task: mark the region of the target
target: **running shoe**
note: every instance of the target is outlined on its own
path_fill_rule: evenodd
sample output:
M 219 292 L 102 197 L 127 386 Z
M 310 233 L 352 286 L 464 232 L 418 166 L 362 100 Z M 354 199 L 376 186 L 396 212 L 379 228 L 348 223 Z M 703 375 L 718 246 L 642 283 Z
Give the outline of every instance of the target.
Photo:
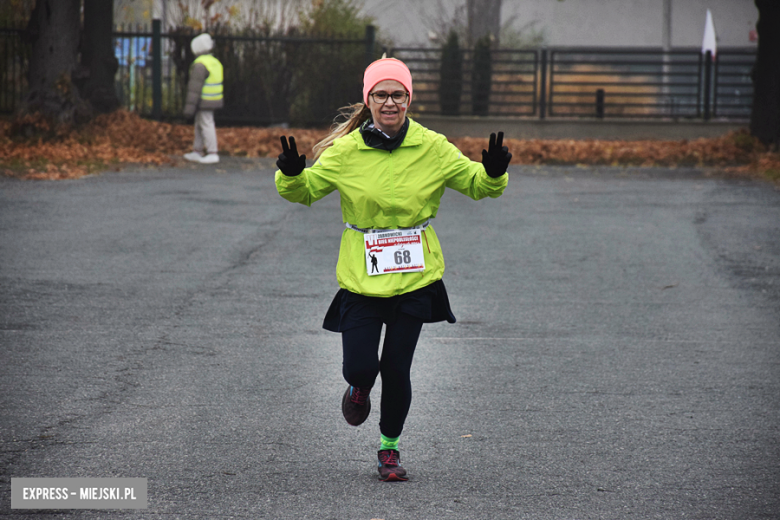
M 344 394 L 342 402 L 342 412 L 347 423 L 353 426 L 358 426 L 366 420 L 369 414 L 371 406 L 369 395 L 371 389 L 349 386 Z
M 378 470 L 381 481 L 407 481 L 408 479 L 406 470 L 400 466 L 400 453 L 396 450 L 390 449 L 388 450 L 382 450 L 378 451 Z
M 185 153 L 183 157 L 187 160 L 192 162 L 196 162 L 200 163 L 203 157 L 200 153 L 193 151 L 191 152 L 186 154 Z

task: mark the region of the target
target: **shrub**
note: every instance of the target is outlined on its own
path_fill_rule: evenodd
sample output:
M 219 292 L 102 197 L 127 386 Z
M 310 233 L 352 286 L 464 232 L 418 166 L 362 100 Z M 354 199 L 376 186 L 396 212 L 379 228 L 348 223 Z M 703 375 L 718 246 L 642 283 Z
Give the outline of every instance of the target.
M 472 97 L 473 115 L 487 116 L 489 112 L 489 108 L 492 70 L 491 43 L 489 36 L 486 36 L 477 41 L 474 51 L 474 59 L 472 77 Z
M 338 114 L 338 109 L 362 99 L 362 76 L 367 64 L 365 39 L 367 25 L 374 23 L 372 18 L 360 15 L 359 8 L 354 0 L 314 0 L 310 11 L 301 13 L 300 30 L 302 36 L 313 38 L 333 38 L 364 41 L 353 43 L 322 42 L 322 44 L 301 46 L 296 50 L 289 64 L 294 70 L 292 77 L 292 91 L 297 93 L 290 108 L 290 122 L 294 125 L 328 125 Z
M 459 40 L 456 32 L 452 31 L 442 49 L 440 80 L 439 90 L 441 110 L 442 114 L 447 115 L 459 115 L 462 90 L 463 60 L 459 45 Z

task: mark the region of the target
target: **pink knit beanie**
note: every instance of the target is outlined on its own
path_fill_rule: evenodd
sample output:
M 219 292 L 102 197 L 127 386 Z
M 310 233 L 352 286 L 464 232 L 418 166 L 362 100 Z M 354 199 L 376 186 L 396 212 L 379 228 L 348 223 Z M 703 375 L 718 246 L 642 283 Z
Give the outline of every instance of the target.
M 382 81 L 387 80 L 393 80 L 397 81 L 403 85 L 409 93 L 408 103 L 411 104 L 412 94 L 412 79 L 411 74 L 407 66 L 402 62 L 394 58 L 382 58 L 370 64 L 366 69 L 364 74 L 363 95 L 364 104 L 368 105 L 368 96 L 373 87 Z

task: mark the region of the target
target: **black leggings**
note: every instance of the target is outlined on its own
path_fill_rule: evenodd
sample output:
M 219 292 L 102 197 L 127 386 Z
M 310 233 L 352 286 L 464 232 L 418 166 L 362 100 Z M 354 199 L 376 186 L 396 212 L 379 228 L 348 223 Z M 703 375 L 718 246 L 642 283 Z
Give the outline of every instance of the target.
M 373 387 L 377 376 L 381 372 L 382 392 L 380 422 L 380 432 L 387 437 L 400 437 L 411 403 L 412 393 L 410 373 L 414 351 L 424 322 L 420 319 L 400 312 L 396 321 L 391 324 L 387 324 L 381 358 L 378 353 L 383 321 L 378 318 L 372 319 L 365 324 L 342 332 L 343 358 L 343 376 L 350 385 L 358 387 Z

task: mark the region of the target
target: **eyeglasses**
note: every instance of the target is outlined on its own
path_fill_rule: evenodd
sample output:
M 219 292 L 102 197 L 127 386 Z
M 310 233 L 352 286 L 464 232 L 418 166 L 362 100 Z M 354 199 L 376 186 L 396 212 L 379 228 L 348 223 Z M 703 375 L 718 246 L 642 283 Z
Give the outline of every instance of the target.
M 371 93 L 370 92 L 370 96 L 374 102 L 379 104 L 383 104 L 387 102 L 388 98 L 392 98 L 394 104 L 400 104 L 405 102 L 408 97 L 408 93 L 405 91 L 396 91 L 390 94 L 383 91 Z

